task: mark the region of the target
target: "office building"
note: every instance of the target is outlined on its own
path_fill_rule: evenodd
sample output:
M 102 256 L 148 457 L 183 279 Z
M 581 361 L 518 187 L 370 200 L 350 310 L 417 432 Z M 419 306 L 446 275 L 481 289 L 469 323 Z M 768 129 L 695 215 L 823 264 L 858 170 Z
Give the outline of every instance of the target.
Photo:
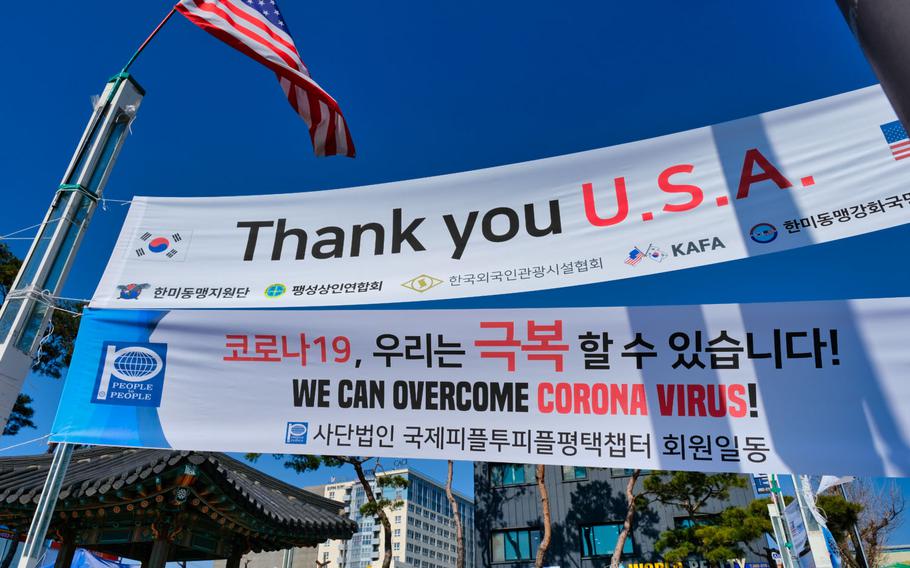
M 392 526 L 393 568 L 454 568 L 456 563 L 455 526 L 451 509 L 443 484 L 412 469 L 399 469 L 377 474 L 403 477 L 409 481 L 408 488 L 387 488 L 381 489 L 388 500 L 402 500 L 400 508 L 386 511 Z M 360 514 L 360 507 L 367 502 L 364 490 L 358 480 L 328 484 L 324 488 L 324 496 L 344 503 L 344 510 L 358 525 L 358 530 L 350 541 L 332 540 L 317 546 L 317 560 L 328 563 L 329 568 L 379 568 L 385 551 L 382 526 L 374 517 Z M 456 491 L 455 495 L 464 528 L 466 568 L 479 567 L 483 564 L 474 564 L 475 553 L 474 534 L 474 502 Z M 380 491 L 373 480 L 373 492 Z
M 565 568 L 597 568 L 608 567 L 626 512 L 625 489 L 632 471 L 624 469 L 546 466 L 545 481 L 549 496 L 552 536 L 544 565 Z M 514 568 L 533 566 L 542 531 L 542 515 L 534 465 L 475 462 L 475 566 Z M 654 567 L 663 560 L 653 547 L 661 532 L 691 522 L 681 508 L 654 503 L 639 515 L 629 539 L 624 543 L 622 562 L 626 568 Z M 728 501 L 707 503 L 705 519 L 729 506 L 744 506 L 753 499 L 752 485 L 732 489 Z M 767 568 L 766 559 L 750 555 L 744 559 L 733 559 L 753 568 Z M 761 549 L 764 543 L 754 543 L 755 549 Z M 696 560 L 692 566 L 702 568 Z

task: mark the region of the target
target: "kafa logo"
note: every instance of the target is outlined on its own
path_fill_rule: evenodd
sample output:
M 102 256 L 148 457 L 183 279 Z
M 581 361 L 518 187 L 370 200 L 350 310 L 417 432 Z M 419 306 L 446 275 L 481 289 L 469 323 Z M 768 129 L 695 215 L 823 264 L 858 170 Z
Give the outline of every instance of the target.
M 93 391 L 91 402 L 98 404 L 111 404 L 131 406 L 160 407 L 166 365 L 167 345 L 162 343 L 137 343 L 103 342 L 103 357 Z
M 140 230 L 134 240 L 134 258 L 139 260 L 168 261 L 179 262 L 185 260 L 192 236 L 192 231 L 156 230 Z

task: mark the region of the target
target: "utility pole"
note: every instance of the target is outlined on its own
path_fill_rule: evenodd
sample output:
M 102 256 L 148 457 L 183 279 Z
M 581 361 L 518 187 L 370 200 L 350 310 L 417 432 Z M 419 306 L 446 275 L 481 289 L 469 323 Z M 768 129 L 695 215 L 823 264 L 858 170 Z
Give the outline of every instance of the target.
M 903 0 L 837 0 L 838 5 L 864 53 L 904 128 L 910 131 L 910 60 L 907 56 L 910 51 L 910 2 Z
M 54 297 L 59 295 L 87 227 L 101 197 L 105 185 L 144 95 L 143 89 L 124 71 L 109 80 L 95 108 L 41 226 L 9 293 L 0 309 L 0 414 L 4 425 L 21 388 L 53 311 Z M 71 444 L 57 444 L 48 474 L 24 547 L 18 568 L 34 568 L 40 558 L 48 527 L 73 449 Z
M 798 555 L 799 551 L 795 551 L 793 547 L 792 536 L 789 531 L 787 524 L 782 517 L 786 507 L 777 475 L 769 474 L 773 504 L 769 504 L 769 515 L 771 519 L 779 549 L 780 554 L 785 568 L 799 568 Z
M 807 501 L 807 496 L 811 496 L 808 477 L 804 475 L 792 475 L 796 497 L 807 533 L 807 538 L 815 568 L 832 568 L 831 556 L 828 551 L 826 541 L 820 525 L 814 514 L 810 505 Z
M 124 72 L 110 79 L 97 103 L 82 137 L 18 274 L 0 309 L 0 422 L 0 429 L 4 426 L 20 391 L 53 311 L 53 296 L 59 295 L 83 237 L 126 136 L 129 125 L 135 116 L 145 92 Z

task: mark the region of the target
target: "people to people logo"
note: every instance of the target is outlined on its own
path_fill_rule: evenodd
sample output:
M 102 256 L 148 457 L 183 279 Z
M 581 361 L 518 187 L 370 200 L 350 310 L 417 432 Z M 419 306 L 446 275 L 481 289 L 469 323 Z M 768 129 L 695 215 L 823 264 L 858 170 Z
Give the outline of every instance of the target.
M 107 404 L 156 407 L 160 406 L 167 354 L 167 345 L 162 343 L 132 343 L 108 342 L 102 344 L 102 363 L 97 374 L 91 402 L 97 404 Z
M 285 441 L 288 444 L 306 444 L 308 436 L 308 422 L 287 422 Z

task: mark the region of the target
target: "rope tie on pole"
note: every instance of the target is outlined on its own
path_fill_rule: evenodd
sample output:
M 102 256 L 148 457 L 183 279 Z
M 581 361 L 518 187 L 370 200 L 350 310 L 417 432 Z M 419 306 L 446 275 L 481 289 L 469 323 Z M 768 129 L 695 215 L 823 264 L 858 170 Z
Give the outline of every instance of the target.
M 16 299 L 31 299 L 39 303 L 46 305 L 52 309 L 62 311 L 71 314 L 75 317 L 81 317 L 81 313 L 59 306 L 58 303 L 60 300 L 80 303 L 88 303 L 89 300 L 74 298 L 55 296 L 48 290 L 42 290 L 34 286 L 9 291 L 6 297 L 11 300 Z
M 44 345 L 51 340 L 54 330 L 54 326 L 52 320 L 50 320 L 43 336 L 39 342 L 38 347 L 32 359 L 33 363 L 32 368 L 37 369 L 43 354 Z
M 58 194 L 76 192 L 80 193 L 95 203 L 100 199 L 99 196 L 89 190 L 81 184 L 61 184 L 58 189 Z

